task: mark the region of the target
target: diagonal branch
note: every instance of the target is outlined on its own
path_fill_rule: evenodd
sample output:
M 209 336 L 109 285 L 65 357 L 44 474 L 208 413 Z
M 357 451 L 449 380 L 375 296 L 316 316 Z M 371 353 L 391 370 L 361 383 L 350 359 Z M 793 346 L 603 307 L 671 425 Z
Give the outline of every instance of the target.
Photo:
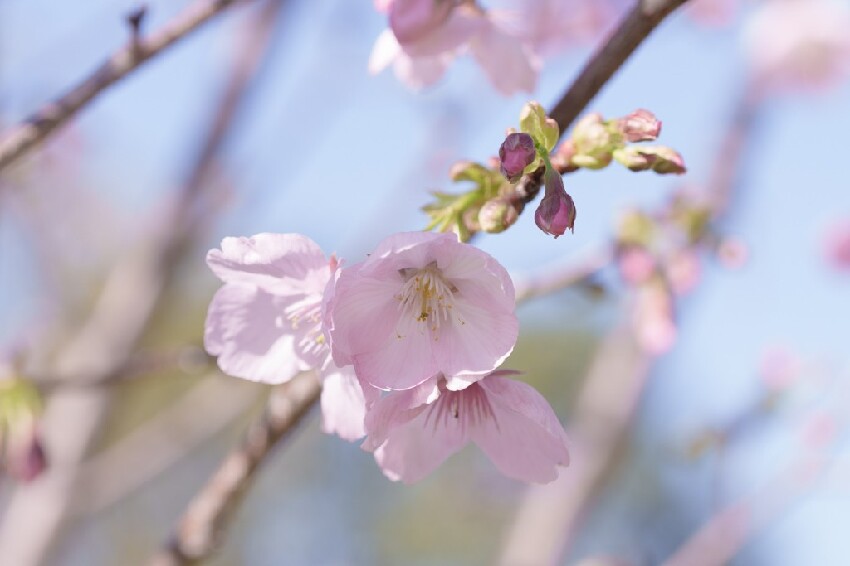
M 566 129 L 578 116 L 639 46 L 669 14 L 685 3 L 688 0 L 639 0 L 623 19 L 611 35 L 591 58 L 567 91 L 548 114 L 560 125 L 562 135 Z
M 157 32 L 146 38 L 134 34 L 132 40 L 104 62 L 89 76 L 62 96 L 47 104 L 21 123 L 0 135 L 0 171 L 46 139 L 52 132 L 70 119 L 102 92 L 137 69 L 147 61 L 170 47 L 227 8 L 245 0 L 197 0 L 193 4 Z
M 299 375 L 274 389 L 262 417 L 251 426 L 239 444 L 225 459 L 213 475 L 192 500 L 168 541 L 151 562 L 151 566 L 173 566 L 195 563 L 209 556 L 215 549 L 218 538 L 256 476 L 255 472 L 274 447 L 289 435 L 318 400 L 321 392 L 321 384 L 314 371 Z

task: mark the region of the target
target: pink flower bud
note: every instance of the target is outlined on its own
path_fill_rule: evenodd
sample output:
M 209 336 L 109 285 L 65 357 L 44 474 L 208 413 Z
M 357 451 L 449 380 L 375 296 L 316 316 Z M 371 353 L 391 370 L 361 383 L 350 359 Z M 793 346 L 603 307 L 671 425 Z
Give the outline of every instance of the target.
M 392 31 L 398 41 L 402 46 L 408 43 L 414 42 L 438 28 L 445 23 L 454 7 L 454 2 L 450 0 L 394 0 L 389 6 L 389 24 Z
M 557 171 L 547 168 L 544 176 L 545 194 L 538 207 L 535 214 L 535 221 L 538 227 L 546 233 L 557 237 L 564 234 L 567 229 L 573 232 L 576 215 L 576 209 L 572 198 L 565 191 L 562 178 Z
M 514 182 L 518 181 L 522 174 L 525 168 L 533 162 L 537 156 L 533 138 L 528 133 L 510 133 L 500 147 L 499 151 L 500 165 L 500 171 L 509 181 Z
M 662 124 L 651 112 L 643 109 L 639 109 L 618 120 L 618 128 L 623 135 L 626 141 L 631 142 L 651 141 L 656 139 L 660 133 Z

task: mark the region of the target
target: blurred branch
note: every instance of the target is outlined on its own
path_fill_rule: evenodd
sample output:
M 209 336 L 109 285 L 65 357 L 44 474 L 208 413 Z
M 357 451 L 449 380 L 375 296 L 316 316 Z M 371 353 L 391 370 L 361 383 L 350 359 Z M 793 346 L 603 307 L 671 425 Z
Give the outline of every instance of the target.
M 113 268 L 89 317 L 58 357 L 55 374 L 72 378 L 84 375 L 89 382 L 102 382 L 120 374 L 144 333 L 176 271 L 188 244 L 199 227 L 192 214 L 205 187 L 204 183 L 226 136 L 232 129 L 238 104 L 253 80 L 262 55 L 267 51 L 281 1 L 270 2 L 243 33 L 242 51 L 234 63 L 230 82 L 194 168 L 177 199 L 177 204 L 163 226 L 162 232 L 143 252 L 128 257 Z M 85 388 L 74 387 L 60 389 L 49 398 L 43 424 L 51 465 L 39 480 L 16 490 L 4 515 L 0 536 L 0 565 L 33 566 L 43 562 L 64 521 L 80 470 L 81 463 L 107 412 L 110 396 L 106 388 Z M 199 3 L 184 17 L 190 21 L 203 21 L 201 14 L 211 15 L 233 2 L 220 0 L 211 4 Z
M 540 566 L 557 564 L 565 548 L 569 545 L 587 508 L 629 428 L 632 416 L 642 393 L 649 369 L 650 358 L 640 350 L 628 325 L 623 323 L 614 329 L 599 348 L 579 396 L 568 433 L 571 441 L 571 466 L 562 472 L 557 480 L 547 485 L 530 487 L 519 509 L 512 527 L 507 534 L 499 563 L 504 566 Z
M 517 304 L 530 299 L 547 295 L 588 280 L 598 273 L 613 261 L 613 251 L 607 248 L 591 251 L 587 256 L 577 261 L 573 260 L 569 263 L 555 267 L 543 268 L 538 270 L 537 274 L 524 277 L 514 276 Z
M 252 482 L 260 465 L 278 443 L 289 436 L 296 426 L 318 400 L 321 392 L 321 384 L 315 372 L 307 372 L 297 376 L 292 380 L 274 388 L 263 416 L 250 427 L 240 443 L 226 458 L 198 494 L 194 497 L 169 540 L 151 562 L 151 566 L 172 566 L 195 563 L 209 556 L 215 549 L 219 538 Z
M 189 454 L 196 447 L 246 411 L 266 389 L 255 384 L 239 383 L 229 377 L 225 378 L 217 372 L 213 372 L 180 398 L 154 416 L 116 444 L 96 456 L 85 464 L 73 498 L 73 514 L 95 514 L 116 503 Z
M 146 38 L 140 37 L 137 30 L 129 43 L 115 53 L 89 76 L 68 92 L 46 105 L 22 122 L 0 136 L 0 171 L 45 139 L 57 128 L 62 125 L 106 89 L 131 73 L 147 61 L 176 43 L 227 8 L 244 0 L 197 0 L 193 4 L 158 31 Z

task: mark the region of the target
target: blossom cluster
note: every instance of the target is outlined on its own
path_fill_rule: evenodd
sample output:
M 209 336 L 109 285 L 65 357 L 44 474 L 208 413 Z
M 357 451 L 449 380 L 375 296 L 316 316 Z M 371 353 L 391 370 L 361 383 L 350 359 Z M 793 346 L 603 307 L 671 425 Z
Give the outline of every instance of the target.
M 316 243 L 300 234 L 260 234 L 247 238 L 227 238 L 206 257 L 209 267 L 224 283 L 210 304 L 205 331 L 205 346 L 226 374 L 265 383 L 282 383 L 303 371 L 316 370 L 324 381 L 321 399 L 323 430 L 349 440 L 365 438 L 362 447 L 373 455 L 387 477 L 408 483 L 418 481 L 470 441 L 478 445 L 505 475 L 522 481 L 545 482 L 555 479 L 558 467 L 569 463 L 565 432 L 545 399 L 529 385 L 507 378 L 517 372 L 497 369 L 514 349 L 518 333 L 513 284 L 506 270 L 494 258 L 450 234 L 399 233 L 384 239 L 365 261 L 344 268 L 334 256 L 327 258 Z

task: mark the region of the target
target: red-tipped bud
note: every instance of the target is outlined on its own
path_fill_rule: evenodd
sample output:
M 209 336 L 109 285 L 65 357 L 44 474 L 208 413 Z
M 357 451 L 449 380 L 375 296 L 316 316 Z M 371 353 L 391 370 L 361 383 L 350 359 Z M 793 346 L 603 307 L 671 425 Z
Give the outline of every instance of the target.
M 662 124 L 651 112 L 643 109 L 639 109 L 626 116 L 618 120 L 618 128 L 627 142 L 634 142 L 651 141 L 657 139 L 660 133 Z
M 556 238 L 565 233 L 567 229 L 573 232 L 576 215 L 576 210 L 573 200 L 565 191 L 562 178 L 559 173 L 551 169 L 547 168 L 544 179 L 545 189 L 545 194 L 538 207 L 535 214 L 535 221 L 538 227 L 546 233 L 552 235 Z
M 518 181 L 526 167 L 535 161 L 537 156 L 533 138 L 529 134 L 523 133 L 510 133 L 500 147 L 499 151 L 500 165 L 500 171 L 509 181 L 514 182 Z

